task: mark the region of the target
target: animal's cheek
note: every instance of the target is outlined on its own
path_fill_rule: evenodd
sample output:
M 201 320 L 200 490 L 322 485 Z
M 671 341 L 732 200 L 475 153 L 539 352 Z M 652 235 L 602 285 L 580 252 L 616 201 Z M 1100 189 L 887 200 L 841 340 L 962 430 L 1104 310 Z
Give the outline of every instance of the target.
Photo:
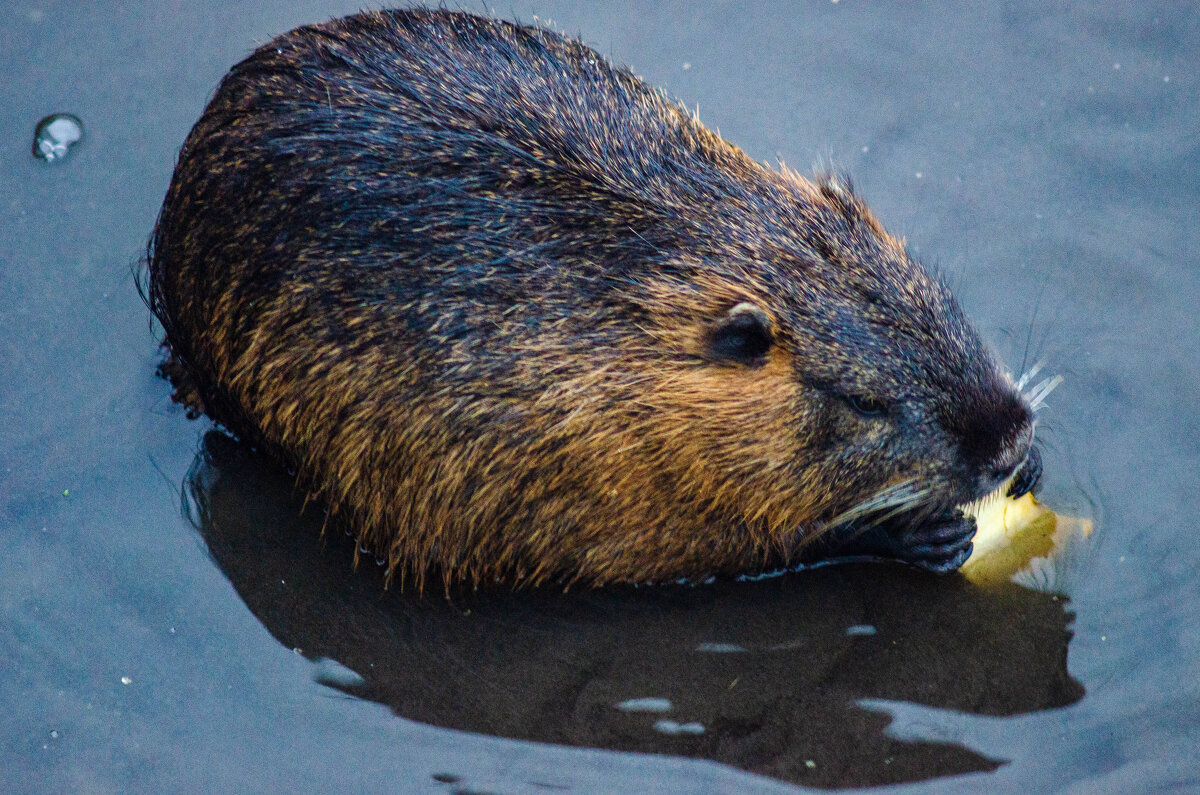
M 887 445 L 893 436 L 882 421 L 868 422 L 852 414 L 836 400 L 826 399 L 815 405 L 812 414 L 818 418 L 813 424 L 812 441 L 826 449 L 835 457 L 840 453 L 849 458 L 861 459 Z

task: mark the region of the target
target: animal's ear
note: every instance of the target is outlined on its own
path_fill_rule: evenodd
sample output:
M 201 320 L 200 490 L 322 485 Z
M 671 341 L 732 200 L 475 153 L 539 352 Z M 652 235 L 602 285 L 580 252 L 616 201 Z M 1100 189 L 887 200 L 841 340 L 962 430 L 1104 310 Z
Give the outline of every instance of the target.
M 748 302 L 742 302 L 732 307 L 708 333 L 706 345 L 709 356 L 719 362 L 735 363 L 751 366 L 761 366 L 766 360 L 766 356 L 774 340 L 774 333 L 770 317 L 760 308 Z

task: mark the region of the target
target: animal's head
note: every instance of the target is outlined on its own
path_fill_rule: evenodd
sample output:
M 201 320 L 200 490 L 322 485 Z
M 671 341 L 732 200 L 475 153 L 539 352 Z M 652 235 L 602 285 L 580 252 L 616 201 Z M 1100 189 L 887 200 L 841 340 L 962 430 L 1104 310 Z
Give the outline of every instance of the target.
M 715 209 L 705 217 L 712 236 L 691 239 L 690 250 L 662 251 L 670 263 L 624 291 L 637 308 L 637 334 L 628 337 L 637 353 L 626 366 L 637 373 L 639 400 L 652 420 L 640 423 L 663 473 L 682 473 L 677 482 L 697 493 L 688 495 L 749 523 L 766 526 L 773 535 L 851 517 L 901 512 L 926 517 L 990 493 L 1017 470 L 1032 447 L 1034 416 L 1029 404 L 980 340 L 946 286 L 906 254 L 903 243 L 887 234 L 850 189 L 829 176 L 811 184 L 785 171 L 763 194 L 770 200 L 735 213 Z

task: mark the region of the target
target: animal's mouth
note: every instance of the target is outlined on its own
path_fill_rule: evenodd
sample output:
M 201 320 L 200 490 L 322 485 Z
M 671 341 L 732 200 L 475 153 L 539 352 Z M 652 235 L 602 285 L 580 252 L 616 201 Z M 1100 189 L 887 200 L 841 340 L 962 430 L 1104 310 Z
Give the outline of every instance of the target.
M 1015 472 L 1010 481 L 1011 485 L 1007 491 L 1009 497 L 1018 498 L 1033 491 L 1039 484 L 1042 472 L 1042 463 L 1040 450 L 1035 446 L 1031 446 L 1022 464 Z
M 996 499 L 1006 498 L 1017 499 L 1034 490 L 1040 481 L 1042 469 L 1041 455 L 1037 447 L 1031 446 L 1023 459 L 1015 466 L 990 478 L 982 479 L 972 494 L 956 502 L 955 507 L 969 512 Z

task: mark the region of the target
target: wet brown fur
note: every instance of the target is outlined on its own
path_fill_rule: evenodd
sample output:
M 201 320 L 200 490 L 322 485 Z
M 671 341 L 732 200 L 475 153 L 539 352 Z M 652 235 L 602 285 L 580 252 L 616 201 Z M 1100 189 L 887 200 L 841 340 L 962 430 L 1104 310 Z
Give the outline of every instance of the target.
M 681 107 L 576 41 L 542 30 L 447 11 L 373 12 L 293 31 L 264 46 L 227 76 L 185 144 L 150 248 L 151 299 L 164 327 L 180 394 L 242 435 L 276 453 L 406 584 L 582 582 L 656 581 L 782 566 L 828 521 L 889 485 L 912 479 L 926 489 L 929 512 L 977 495 L 977 469 L 1014 444 L 1013 391 L 943 286 L 909 258 L 843 181 L 767 169 L 710 131 Z M 715 356 L 708 343 L 734 306 L 754 306 L 770 325 L 768 354 L 748 364 Z M 846 398 L 877 395 L 894 408 L 883 423 L 856 415 Z

